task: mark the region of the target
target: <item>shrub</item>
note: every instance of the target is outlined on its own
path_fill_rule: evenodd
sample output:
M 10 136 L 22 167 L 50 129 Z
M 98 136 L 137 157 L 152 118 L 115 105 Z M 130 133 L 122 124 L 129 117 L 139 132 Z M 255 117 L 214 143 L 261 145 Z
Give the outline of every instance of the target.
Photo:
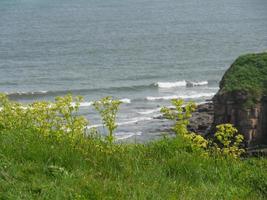
M 181 136 L 189 141 L 190 141 L 192 149 L 195 150 L 203 149 L 207 151 L 206 156 L 208 152 L 211 155 L 229 156 L 235 158 L 239 157 L 245 151 L 240 146 L 244 139 L 242 135 L 237 133 L 239 131 L 230 124 L 224 124 L 217 126 L 217 131 L 215 135 L 216 140 L 208 140 L 204 138 L 204 137 L 200 135 L 195 133 L 189 132 L 187 128 L 190 122 L 189 120 L 192 116 L 192 112 L 196 110 L 196 104 L 190 102 L 186 104 L 183 100 L 179 99 L 174 99 L 170 102 L 175 106 L 175 110 L 165 107 L 160 110 L 166 118 L 175 121 L 175 125 L 174 125 L 173 129 L 176 134 Z
M 190 121 L 189 121 L 192 116 L 192 112 L 196 110 L 196 104 L 191 102 L 190 102 L 186 104 L 185 103 L 182 99 L 174 99 L 170 102 L 175 106 L 175 110 L 165 107 L 162 108 L 161 111 L 166 118 L 175 121 L 175 125 L 174 125 L 173 129 L 175 133 L 180 135 L 191 142 L 191 145 L 192 149 L 197 150 L 202 149 L 206 149 L 208 145 L 208 141 L 203 137 L 200 135 L 190 132 L 189 132 L 187 128 L 190 123 Z
M 240 148 L 240 146 L 242 143 L 244 139 L 243 135 L 239 134 L 238 135 L 238 130 L 231 124 L 222 124 L 220 125 L 216 126 L 217 130 L 215 134 L 215 137 L 217 140 L 216 144 L 214 141 L 212 150 L 219 152 L 222 155 L 227 155 L 236 158 L 240 156 L 241 154 L 245 152 L 246 151 L 242 148 Z
M 117 127 L 116 122 L 116 118 L 119 107 L 119 106 L 122 102 L 118 100 L 115 100 L 110 97 L 105 97 L 98 101 L 95 101 L 94 104 L 93 104 L 95 108 L 99 113 L 102 119 L 103 124 L 104 124 L 108 131 L 108 134 L 106 138 L 109 143 L 112 143 L 114 140 L 114 132 Z
M 0 131 L 2 132 L 6 130 L 8 131 L 17 130 L 31 130 L 36 133 L 44 135 L 48 137 L 52 137 L 55 139 L 60 139 L 63 135 L 73 139 L 77 139 L 84 136 L 87 124 L 88 124 L 87 120 L 82 116 L 78 116 L 77 113 L 79 109 L 80 102 L 82 101 L 82 97 L 77 97 L 73 98 L 70 94 L 64 97 L 57 97 L 54 102 L 35 102 L 31 104 L 27 105 L 23 105 L 15 102 L 9 101 L 6 95 L 0 95 L 0 105 L 1 109 L 0 114 Z
M 191 118 L 192 114 L 191 114 L 196 108 L 196 104 L 190 102 L 184 106 L 184 101 L 181 99 L 174 99 L 170 102 L 175 106 L 175 110 L 165 107 L 162 108 L 161 111 L 166 118 L 175 121 L 175 124 L 173 128 L 175 132 L 175 133 L 184 135 L 188 134 L 188 130 L 187 127 L 189 124 L 190 123 L 189 120 Z

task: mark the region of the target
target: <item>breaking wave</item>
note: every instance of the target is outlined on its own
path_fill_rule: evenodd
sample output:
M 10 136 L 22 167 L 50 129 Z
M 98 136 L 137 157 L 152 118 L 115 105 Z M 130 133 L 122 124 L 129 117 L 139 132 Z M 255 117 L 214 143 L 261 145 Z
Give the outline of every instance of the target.
M 146 97 L 146 100 L 151 101 L 160 100 L 164 100 L 179 99 L 179 98 L 184 99 L 195 99 L 199 98 L 210 97 L 214 96 L 215 93 L 198 93 L 200 94 L 179 95 L 162 96 L 158 97 L 154 97 L 150 96 Z
M 125 98 L 119 100 L 123 103 L 130 104 L 131 103 L 131 99 Z
M 209 81 L 204 81 L 196 82 L 187 81 L 186 84 L 187 87 L 202 86 L 210 84 L 207 82 Z
M 153 85 L 157 86 L 159 88 L 166 88 L 164 89 L 179 87 L 189 87 L 202 86 L 207 85 L 210 83 L 207 81 L 198 81 L 198 82 L 182 80 L 183 81 L 169 82 L 158 82 Z
M 135 117 L 137 118 L 133 118 L 128 121 L 120 122 L 117 123 L 118 126 L 129 125 L 129 124 L 133 124 L 137 123 L 141 121 L 149 121 L 154 119 L 150 117 Z M 96 125 L 91 125 L 87 126 L 88 129 L 101 127 L 104 125 L 102 124 L 94 124 Z
M 155 87 L 156 86 L 160 88 L 168 88 L 179 87 L 186 86 L 187 83 L 184 79 L 183 81 L 171 82 L 159 82 L 155 83 Z
M 116 140 L 123 140 L 134 136 L 138 136 L 142 135 L 142 132 L 116 132 L 115 135 Z
M 161 109 L 162 108 L 158 108 L 154 109 L 150 109 L 141 111 L 137 111 L 138 114 L 145 115 L 152 114 L 160 111 Z
M 191 81 L 181 80 L 183 81 L 167 82 L 159 82 L 151 84 L 143 85 L 134 85 L 130 86 L 114 87 L 100 88 L 76 89 L 64 90 L 46 91 L 42 90 L 38 91 L 22 92 L 14 92 L 10 93 L 6 92 L 7 96 L 13 100 L 20 99 L 32 99 L 38 97 L 49 97 L 60 96 L 68 94 L 77 95 L 85 95 L 92 92 L 110 93 L 111 91 L 115 94 L 117 93 L 115 92 L 126 91 L 140 91 L 148 89 L 153 89 L 160 88 L 164 89 L 180 87 L 191 87 L 207 85 L 210 83 L 207 81 L 201 81 L 197 82 Z

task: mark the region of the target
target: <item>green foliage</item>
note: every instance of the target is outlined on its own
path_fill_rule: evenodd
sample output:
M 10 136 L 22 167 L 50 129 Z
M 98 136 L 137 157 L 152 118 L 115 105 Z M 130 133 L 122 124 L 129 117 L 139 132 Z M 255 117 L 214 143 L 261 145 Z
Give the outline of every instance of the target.
M 83 128 L 87 125 L 81 117 L 77 116 L 80 98 L 76 99 L 69 96 L 60 98 L 53 102 L 44 102 L 34 103 L 25 107 L 14 102 L 10 102 L 5 96 L 1 96 L 0 124 L 0 199 L 8 200 L 17 199 L 100 199 L 116 199 L 120 200 L 129 199 L 137 200 L 145 199 L 252 199 L 266 200 L 267 176 L 267 160 L 262 158 L 241 160 L 226 156 L 203 156 L 203 151 L 197 151 L 192 145 L 192 140 L 186 137 L 189 133 L 183 135 L 177 134 L 176 138 L 166 138 L 145 144 L 108 144 L 95 136 L 85 137 Z M 186 122 L 190 116 L 189 107 L 186 115 L 184 108 L 183 114 L 178 117 Z M 193 138 L 199 142 L 198 134 Z
M 174 128 L 175 132 L 183 135 L 188 134 L 187 126 L 189 125 L 189 119 L 190 119 L 192 115 L 190 114 L 194 111 L 195 111 L 196 106 L 195 104 L 190 102 L 183 107 L 184 103 L 185 102 L 181 99 L 172 99 L 171 103 L 175 106 L 175 110 L 165 107 L 162 108 L 161 111 L 167 119 L 173 120 L 175 121 L 175 125 Z
M 239 134 L 238 135 L 238 130 L 235 128 L 234 128 L 232 124 L 223 124 L 216 126 L 217 130 L 215 134 L 215 136 L 218 142 L 217 143 L 213 143 L 214 148 L 212 149 L 215 151 L 220 151 L 218 152 L 222 155 L 231 156 L 235 158 L 239 157 L 241 154 L 245 152 L 246 151 L 242 148 L 240 148 L 240 146 L 242 143 L 244 139 L 243 135 Z
M 73 98 L 72 96 L 68 95 L 64 97 L 57 97 L 54 102 L 35 102 L 26 106 L 16 102 L 9 101 L 5 95 L 0 95 L 0 105 L 1 109 L 0 116 L 0 131 L 11 131 L 20 129 L 21 130 L 30 130 L 34 131 L 38 134 L 42 134 L 48 137 L 52 137 L 57 140 L 66 135 L 74 140 L 84 136 L 86 125 L 87 127 L 87 121 L 84 117 L 76 115 L 79 109 L 80 102 L 82 101 L 82 98 L 80 97 Z
M 263 95 L 267 95 L 266 85 L 267 87 L 267 53 L 260 53 L 258 54 L 250 54 L 239 57 L 226 72 L 220 84 L 220 87 L 223 92 L 235 92 L 242 91 L 246 92 L 249 98 L 247 104 L 252 104 L 259 98 Z
M 192 116 L 192 112 L 194 112 L 196 108 L 196 104 L 191 102 L 185 104 L 184 100 L 180 99 L 173 99 L 171 102 L 174 107 L 175 105 L 175 109 L 172 109 L 165 107 L 162 108 L 161 111 L 166 118 L 174 121 L 175 123 L 174 127 L 173 128 L 174 132 L 178 135 L 180 135 L 186 139 L 186 140 L 190 141 L 191 147 L 193 150 L 206 149 L 208 145 L 208 141 L 203 137 L 194 133 L 189 132 L 187 127 L 190 123 L 190 119 Z
M 114 140 L 114 132 L 117 127 L 116 122 L 116 118 L 119 107 L 119 106 L 122 102 L 118 100 L 115 100 L 110 97 L 106 97 L 98 101 L 95 101 L 93 105 L 94 105 L 95 108 L 99 113 L 102 119 L 102 120 L 108 131 L 107 142 L 108 140 L 111 144 Z
M 201 149 L 207 151 L 202 155 L 207 155 L 208 152 L 210 155 L 229 156 L 234 158 L 238 158 L 245 150 L 239 147 L 243 141 L 244 137 L 238 133 L 237 129 L 230 124 L 224 124 L 217 126 L 218 131 L 214 134 L 217 140 L 214 141 L 205 139 L 204 137 L 200 135 L 195 133 L 189 132 L 187 128 L 190 122 L 189 120 L 192 116 L 192 112 L 196 110 L 196 105 L 190 102 L 186 104 L 183 100 L 179 99 L 174 99 L 170 102 L 175 106 L 175 109 L 171 109 L 166 107 L 162 108 L 161 111 L 167 119 L 173 120 L 175 123 L 173 129 L 176 135 L 180 135 L 184 138 L 189 141 L 193 150 L 199 150 Z

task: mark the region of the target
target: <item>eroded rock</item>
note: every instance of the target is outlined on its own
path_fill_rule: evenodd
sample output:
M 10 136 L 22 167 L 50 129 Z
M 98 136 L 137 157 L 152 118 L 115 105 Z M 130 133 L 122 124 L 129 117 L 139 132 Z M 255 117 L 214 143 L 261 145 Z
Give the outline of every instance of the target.
M 251 54 L 239 57 L 225 74 L 220 84 L 220 89 L 213 99 L 214 107 L 214 121 L 211 129 L 213 133 L 216 131 L 216 125 L 227 123 L 231 123 L 244 135 L 247 146 L 262 145 L 267 144 L 267 91 L 267 53 L 262 53 L 260 54 Z

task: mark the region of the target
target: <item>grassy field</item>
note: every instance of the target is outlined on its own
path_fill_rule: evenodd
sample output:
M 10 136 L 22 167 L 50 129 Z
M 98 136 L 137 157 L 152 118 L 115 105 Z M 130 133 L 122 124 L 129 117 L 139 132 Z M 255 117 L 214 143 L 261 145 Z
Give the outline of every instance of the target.
M 203 156 L 200 151 L 193 151 L 183 138 L 165 139 L 145 145 L 139 144 L 107 144 L 98 140 L 88 139 L 74 145 L 68 138 L 64 139 L 59 142 L 51 138 L 36 134 L 32 131 L 22 132 L 18 130 L 13 132 L 1 132 L 0 137 L 0 199 L 121 199 L 254 199 L 267 199 L 267 160 L 262 158 L 252 158 L 241 160 L 226 158 L 219 158 Z

